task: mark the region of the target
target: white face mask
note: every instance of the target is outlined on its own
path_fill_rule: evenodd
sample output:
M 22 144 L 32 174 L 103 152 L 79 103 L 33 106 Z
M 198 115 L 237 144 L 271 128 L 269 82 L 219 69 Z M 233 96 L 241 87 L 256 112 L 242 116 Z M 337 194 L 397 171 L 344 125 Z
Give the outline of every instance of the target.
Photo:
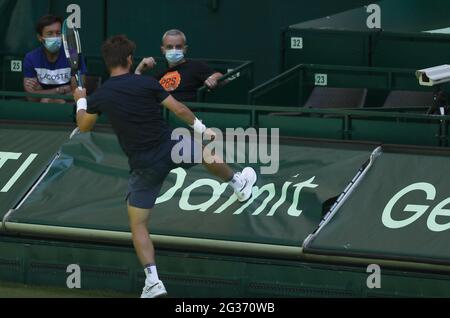
M 179 62 L 180 61 L 184 58 L 184 54 L 183 50 L 171 49 L 173 50 L 167 50 L 165 54 L 165 56 L 167 60 L 170 64 L 174 64 Z
M 49 52 L 54 53 L 58 52 L 61 47 L 62 43 L 62 41 L 61 37 L 51 37 L 47 38 L 43 38 L 44 42 L 43 43 L 45 47 Z

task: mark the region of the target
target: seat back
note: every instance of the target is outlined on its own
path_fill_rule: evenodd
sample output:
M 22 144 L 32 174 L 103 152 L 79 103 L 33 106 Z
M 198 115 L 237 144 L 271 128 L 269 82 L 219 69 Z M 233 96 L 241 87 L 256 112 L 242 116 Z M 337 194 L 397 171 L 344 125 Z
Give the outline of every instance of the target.
M 366 99 L 367 93 L 367 89 L 363 88 L 344 88 L 322 87 L 314 87 L 312 92 L 305 104 L 304 107 L 311 108 L 359 108 L 363 107 Z
M 423 91 L 401 91 L 397 90 L 395 91 L 391 91 L 388 95 L 382 107 L 392 108 L 393 107 L 428 107 L 433 105 L 433 92 Z

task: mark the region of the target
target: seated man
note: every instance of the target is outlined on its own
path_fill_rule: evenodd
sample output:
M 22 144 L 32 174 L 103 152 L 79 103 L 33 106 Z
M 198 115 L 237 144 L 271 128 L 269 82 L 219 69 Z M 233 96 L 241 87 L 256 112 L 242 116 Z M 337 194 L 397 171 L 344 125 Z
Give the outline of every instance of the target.
M 184 59 L 187 51 L 186 38 L 183 32 L 176 30 L 169 30 L 163 35 L 161 50 L 167 61 L 169 67 L 162 73 L 155 76 L 165 90 L 178 100 L 183 101 L 196 101 L 197 94 L 197 90 L 204 85 L 212 89 L 218 86 L 218 80 L 222 74 L 213 70 L 205 63 L 198 61 Z M 136 69 L 135 73 L 139 75 L 143 72 L 154 67 L 156 63 L 152 57 L 148 57 L 143 59 Z
M 36 25 L 37 38 L 43 45 L 25 55 L 24 64 L 24 90 L 29 93 L 40 94 L 49 94 L 70 95 L 77 86 L 75 78 L 71 76 L 71 70 L 69 62 L 66 57 L 62 45 L 61 31 L 63 20 L 59 17 L 51 15 L 47 15 L 40 18 Z M 28 98 L 32 101 L 50 103 L 65 103 L 65 100 L 60 99 L 38 98 Z M 86 67 L 82 57 L 81 62 L 81 72 L 84 78 L 86 71 Z

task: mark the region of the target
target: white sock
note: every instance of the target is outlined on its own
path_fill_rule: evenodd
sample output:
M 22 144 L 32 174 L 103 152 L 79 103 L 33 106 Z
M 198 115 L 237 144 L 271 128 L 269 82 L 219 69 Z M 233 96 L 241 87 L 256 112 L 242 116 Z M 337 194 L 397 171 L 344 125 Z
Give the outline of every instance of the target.
M 147 265 L 144 270 L 146 275 L 147 279 L 152 282 L 156 282 L 160 280 L 159 279 L 157 272 L 156 265 L 152 264 L 153 265 Z
M 229 185 L 235 190 L 233 191 L 240 191 L 242 188 L 244 184 L 241 177 L 240 173 L 236 173 L 232 176 L 234 177 L 229 181 Z

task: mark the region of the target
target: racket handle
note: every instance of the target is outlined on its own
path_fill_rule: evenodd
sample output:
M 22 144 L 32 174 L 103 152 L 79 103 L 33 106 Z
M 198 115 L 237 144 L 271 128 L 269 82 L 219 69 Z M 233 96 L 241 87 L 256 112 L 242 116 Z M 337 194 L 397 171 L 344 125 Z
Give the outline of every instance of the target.
M 82 79 L 80 71 L 77 71 L 79 72 L 75 75 L 79 90 L 80 88 L 81 90 L 83 86 Z

